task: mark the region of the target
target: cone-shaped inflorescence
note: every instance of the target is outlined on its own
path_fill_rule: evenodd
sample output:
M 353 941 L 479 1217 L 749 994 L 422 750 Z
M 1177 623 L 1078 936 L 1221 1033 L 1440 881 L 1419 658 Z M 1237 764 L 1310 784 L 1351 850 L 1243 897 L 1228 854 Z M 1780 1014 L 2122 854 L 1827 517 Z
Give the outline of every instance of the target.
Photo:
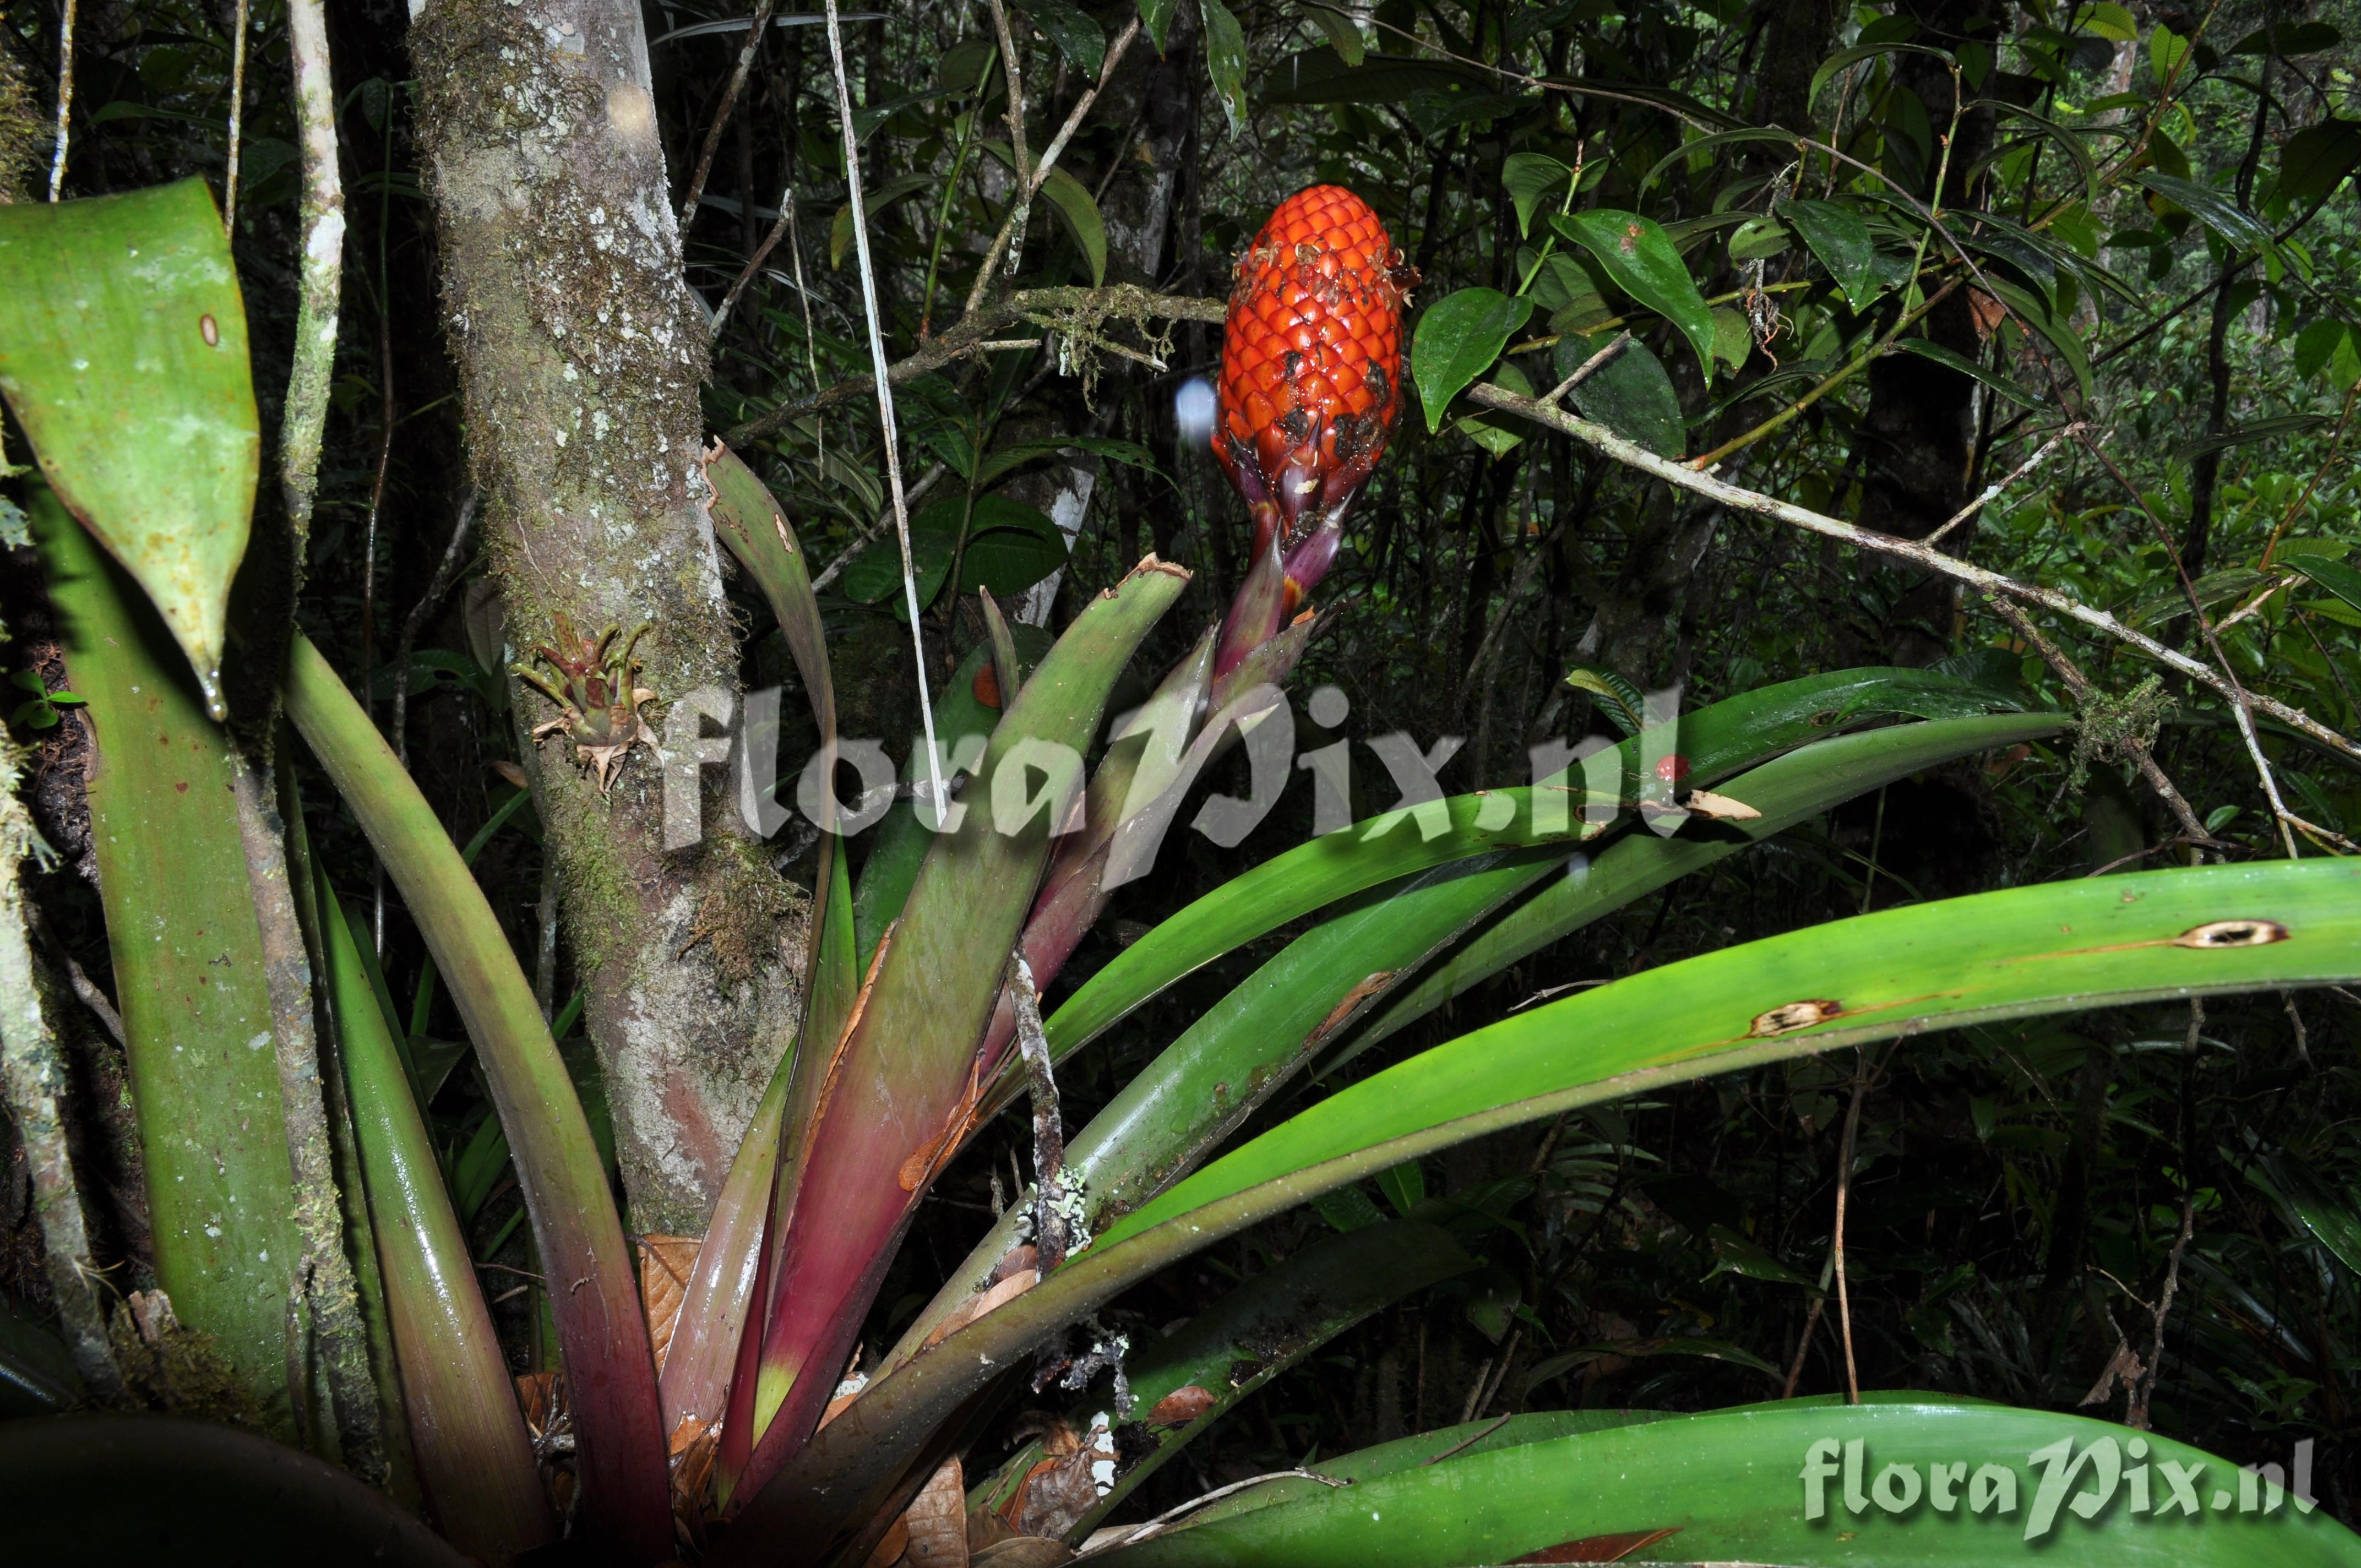
M 1255 574 L 1235 603 L 1214 663 L 1223 674 L 1288 620 L 1334 557 L 1342 518 L 1388 444 L 1401 405 L 1403 313 L 1418 280 L 1370 207 L 1346 189 L 1321 184 L 1282 202 L 1238 262 L 1226 320 L 1213 442 L 1215 455 L 1252 510 L 1257 525 Z

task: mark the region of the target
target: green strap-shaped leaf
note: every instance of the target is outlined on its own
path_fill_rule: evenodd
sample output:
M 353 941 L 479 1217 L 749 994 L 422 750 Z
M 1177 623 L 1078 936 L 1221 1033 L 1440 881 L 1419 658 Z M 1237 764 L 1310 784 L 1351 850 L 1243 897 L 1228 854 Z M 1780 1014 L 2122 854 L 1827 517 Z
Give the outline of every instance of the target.
M 1397 1220 L 1321 1239 L 1210 1304 L 1172 1334 L 1135 1346 L 1125 1361 L 1126 1376 L 1137 1402 L 1132 1418 L 1148 1422 L 1169 1396 L 1180 1395 L 1171 1413 L 1188 1419 L 1148 1423 L 1148 1452 L 1130 1465 L 1068 1535 L 1069 1541 L 1082 1541 L 1167 1460 L 1266 1383 L 1380 1309 L 1475 1266 L 1475 1262 L 1441 1226 Z M 1182 1391 L 1192 1389 L 1206 1397 L 1195 1400 Z
M 1707 382 L 1711 380 L 1714 332 L 1710 311 L 1688 273 L 1675 243 L 1655 221 L 1634 213 L 1601 208 L 1556 216 L 1552 221 L 1562 235 L 1589 249 L 1617 285 L 1637 303 L 1665 317 L 1678 328 L 1697 354 Z
M 2361 572 L 2328 556 L 2290 556 L 2287 564 L 2357 610 L 2361 610 Z
M 224 715 L 219 679 L 229 587 L 244 554 L 258 475 L 259 436 L 248 363 L 246 319 L 225 234 L 204 182 L 195 178 L 146 192 L 58 203 L 0 204 L 0 390 L 29 437 L 43 473 L 62 500 L 150 598 L 193 670 L 213 717 Z
M 1506 1113 L 1511 1122 L 1698 1076 L 1922 1029 L 2053 1010 L 2079 996 L 2122 1001 L 2287 983 L 2324 983 L 2361 970 L 2361 863 L 2278 861 L 2024 888 L 1927 904 L 1806 929 L 1667 966 L 1506 1020 L 1429 1051 L 1343 1091 L 1178 1185 L 1106 1233 L 1104 1245 L 1254 1186 L 1390 1146 L 1396 1159 L 1450 1143 Z
M 1758 818 L 1728 824 L 1712 835 L 1628 834 L 1598 852 L 1580 872 L 1534 878 L 1531 894 L 1511 905 L 1419 979 L 1388 999 L 1384 1007 L 1323 1070 L 1332 1071 L 1435 1007 L 1605 914 L 1746 847 L 1775 836 L 1841 802 L 1960 755 L 2055 736 L 2066 726 L 2062 715 L 2020 714 L 1943 720 L 1838 738 L 1784 756 L 1739 777 L 1727 786 L 1731 795 L 1762 813 Z
M 362 950 L 323 872 L 316 883 L 323 983 L 341 1049 L 371 1219 L 384 1276 L 388 1312 L 420 1476 L 444 1535 L 471 1555 L 494 1563 L 557 1539 L 558 1530 L 543 1491 L 531 1441 L 510 1386 L 508 1368 L 412 1080 L 361 958 Z
M 781 1176 L 797 1183 L 792 1216 L 786 1215 L 773 1310 L 765 1327 L 749 1486 L 757 1488 L 814 1429 L 909 1211 L 965 1135 L 983 1087 L 977 1052 L 1052 846 L 1052 816 L 1063 816 L 1066 788 L 1080 789 L 1082 751 L 1097 733 L 1110 691 L 1141 640 L 1179 597 L 1190 575 L 1153 557 L 1093 598 L 1006 708 L 952 827 L 931 844 L 840 1044 L 798 1058 L 797 1076 L 821 1082 L 802 1168 Z M 769 1498 L 752 1505 L 744 1530 L 759 1535 Z
M 402 896 L 467 1026 L 514 1160 L 540 1256 L 553 1276 L 575 1282 L 548 1295 L 559 1330 L 585 1475 L 584 1507 L 625 1549 L 656 1557 L 672 1539 L 664 1445 L 648 1329 L 606 1171 L 573 1082 L 499 921 L 443 826 L 363 709 L 311 641 L 298 632 L 290 647 L 283 688 L 288 716 L 350 807 Z
M 1980 1565 L 2019 1561 L 2140 1568 L 2327 1568 L 2361 1563 L 2361 1540 L 2325 1512 L 2271 1491 L 2235 1464 L 2184 1444 L 2092 1419 L 1921 1396 L 1883 1396 L 1855 1406 L 1795 1401 L 1629 1424 L 1469 1453 L 1360 1478 L 1341 1489 L 1305 1484 L 1305 1496 L 1182 1526 L 1094 1560 L 1120 1568 L 1426 1568 L 1513 1561 L 1588 1541 L 1591 1549 L 1540 1561 L 1609 1561 L 1635 1549 L 1646 1559 L 1783 1564 Z
M 889 1372 L 819 1433 L 773 1486 L 779 1521 L 810 1541 L 831 1539 L 874 1490 L 901 1470 L 941 1421 L 1053 1327 L 1090 1313 L 1137 1279 L 1286 1208 L 1399 1163 L 1511 1125 L 1759 1063 L 1988 1020 L 2276 986 L 2345 983 L 2361 975 L 2361 865 L 2316 860 L 2143 873 L 2021 888 L 1902 908 L 1795 932 L 1664 967 L 1508 1019 L 1434 1048 L 1341 1091 L 1191 1177 L 1116 1226 L 1039 1285 Z
M 261 942 L 232 794 L 233 766 L 224 729 L 209 718 L 167 630 L 129 579 L 71 519 L 47 487 L 33 486 L 29 511 L 73 687 L 85 697 L 96 753 L 86 784 L 92 830 L 154 1226 L 156 1275 L 183 1324 L 210 1337 L 241 1386 L 261 1404 L 266 1431 L 291 1439 L 296 1431 L 287 1396 L 288 1324 L 298 1310 L 290 1266 L 301 1245 Z
M 1461 290 L 1426 310 L 1415 331 L 1411 358 L 1411 374 L 1428 418 L 1430 433 L 1438 432 L 1449 402 L 1497 361 L 1510 335 L 1528 320 L 1534 305 L 1529 297 L 1510 298 L 1492 289 L 1480 287 Z
M 2361 1212 L 2356 1212 L 2353 1192 L 2333 1189 L 2303 1161 L 2283 1155 L 2261 1159 L 2258 1169 L 2249 1168 L 2248 1178 L 2281 1205 L 2293 1223 L 2353 1272 L 2361 1275 Z
M 1583 836 L 1576 797 L 1563 817 L 1551 809 L 1558 792 L 1544 792 L 1545 817 L 1536 819 L 1530 788 L 1482 792 L 1444 801 L 1450 827 L 1428 839 L 1408 822 L 1370 839 L 1378 817 L 1299 846 L 1236 878 L 1164 921 L 1086 981 L 1047 1023 L 1053 1050 L 1061 1055 L 1077 1047 L 1181 976 L 1249 939 L 1329 904 L 1403 875 L 1476 854 Z M 1879 713 L 1948 714 L 1981 711 L 1997 704 L 1992 693 L 1953 677 L 1925 671 L 1863 668 L 1783 682 L 1681 716 L 1674 749 L 1688 763 L 1687 782 L 1701 786 Z M 1640 767 L 1641 745 L 1634 739 L 1621 745 L 1619 777 L 1632 780 Z

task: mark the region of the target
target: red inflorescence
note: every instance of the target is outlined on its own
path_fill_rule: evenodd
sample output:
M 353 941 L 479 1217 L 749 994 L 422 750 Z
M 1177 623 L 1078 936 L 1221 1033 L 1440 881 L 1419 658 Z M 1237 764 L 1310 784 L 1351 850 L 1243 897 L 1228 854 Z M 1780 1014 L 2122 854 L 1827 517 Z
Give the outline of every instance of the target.
M 1238 263 L 1227 313 L 1213 444 L 1217 457 L 1257 518 L 1259 549 L 1284 524 L 1282 549 L 1290 549 L 1318 524 L 1336 521 L 1382 455 L 1401 405 L 1402 315 L 1418 279 L 1367 204 L 1341 186 L 1321 185 L 1302 191 L 1280 203 Z

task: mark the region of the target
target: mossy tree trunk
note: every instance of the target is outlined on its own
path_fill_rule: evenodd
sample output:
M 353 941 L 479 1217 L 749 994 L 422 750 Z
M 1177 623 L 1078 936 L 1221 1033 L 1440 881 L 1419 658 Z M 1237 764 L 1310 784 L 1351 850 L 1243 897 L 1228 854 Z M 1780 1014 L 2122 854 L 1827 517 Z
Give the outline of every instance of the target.
M 699 462 L 708 319 L 684 281 L 638 6 L 617 0 L 430 0 L 412 27 L 419 115 L 437 220 L 446 318 L 512 658 L 557 641 L 560 617 L 587 637 L 617 626 L 617 646 L 642 626 L 640 684 L 667 700 L 703 687 L 735 690 L 737 660 Z M 635 747 L 604 791 L 565 736 L 529 738 L 557 708 L 520 685 L 516 722 L 563 888 L 563 920 L 588 988 L 587 1018 L 605 1074 L 636 1229 L 698 1232 L 771 1068 L 792 1034 L 802 904 L 720 803 L 720 770 L 708 770 L 703 842 L 683 850 L 664 849 L 664 771 L 653 747 Z

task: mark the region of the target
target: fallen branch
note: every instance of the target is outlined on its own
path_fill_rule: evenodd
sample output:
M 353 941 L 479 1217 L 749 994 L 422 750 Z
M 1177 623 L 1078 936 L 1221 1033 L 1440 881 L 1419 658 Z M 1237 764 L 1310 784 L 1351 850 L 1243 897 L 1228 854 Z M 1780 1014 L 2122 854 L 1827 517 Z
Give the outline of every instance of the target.
M 2212 690 L 2235 705 L 2244 699 L 2259 711 L 2350 759 L 2361 762 L 2361 745 L 2284 703 L 2236 688 L 2215 669 L 2125 625 L 2114 616 L 2058 591 L 2020 581 L 1958 559 L 1916 542 L 1874 532 L 1692 470 L 1680 461 L 1665 459 L 1588 421 L 1495 386 L 1480 384 L 1470 389 L 1466 396 L 1481 406 L 1522 417 L 1572 437 L 1623 465 L 1741 511 L 1780 521 L 1855 546 L 1908 561 L 1988 595 L 1999 595 L 2048 609 L 2114 639 Z
M 983 352 L 1000 331 L 1018 320 L 1049 326 L 1052 313 L 1222 323 L 1227 302 L 1219 299 L 1159 294 L 1126 283 L 1094 289 L 1070 286 L 1018 291 L 976 311 L 913 354 L 887 367 L 888 385 L 900 386 L 974 353 Z M 832 385 L 802 400 L 780 405 L 728 431 L 722 439 L 734 449 L 741 450 L 807 414 L 873 394 L 874 377 L 860 374 Z

